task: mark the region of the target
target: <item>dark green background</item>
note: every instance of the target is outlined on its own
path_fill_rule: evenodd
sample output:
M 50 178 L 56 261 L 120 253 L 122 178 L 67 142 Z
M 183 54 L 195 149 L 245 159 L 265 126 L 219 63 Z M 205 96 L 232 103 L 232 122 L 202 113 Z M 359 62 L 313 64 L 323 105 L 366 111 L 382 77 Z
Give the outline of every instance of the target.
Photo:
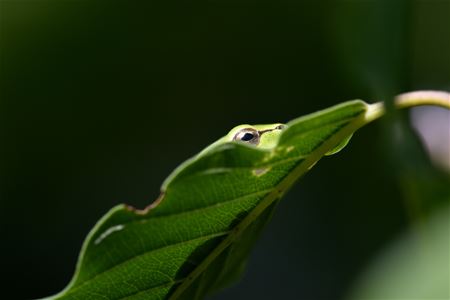
M 45 296 L 61 290 L 71 277 L 82 241 L 91 227 L 113 205 L 124 202 L 143 208 L 158 196 L 160 184 L 173 168 L 240 123 L 267 123 L 282 122 L 346 100 L 361 98 L 369 102 L 386 99 L 400 92 L 424 88 L 448 89 L 450 81 L 450 1 L 248 1 L 36 1 L 0 1 L 0 131 L 0 194 L 2 299 L 29 299 Z M 320 162 L 285 198 L 255 249 L 243 280 L 213 299 L 340 299 L 369 261 L 390 241 L 400 234 L 408 223 L 403 193 L 398 178 L 408 173 L 411 179 L 424 168 L 431 172 L 416 143 L 395 145 L 390 138 L 391 123 L 385 121 L 371 125 L 359 132 L 343 152 Z

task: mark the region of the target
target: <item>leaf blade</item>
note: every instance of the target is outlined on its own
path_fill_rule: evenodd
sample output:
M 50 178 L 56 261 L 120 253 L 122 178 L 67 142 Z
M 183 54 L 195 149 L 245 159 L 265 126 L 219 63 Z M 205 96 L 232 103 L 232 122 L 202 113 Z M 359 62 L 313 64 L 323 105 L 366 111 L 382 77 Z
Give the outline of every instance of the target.
M 103 299 L 132 299 L 141 297 L 164 299 L 168 297 L 172 299 L 183 298 L 189 293 L 199 299 L 216 288 L 233 279 L 236 275 L 229 269 L 211 286 L 205 284 L 208 276 L 199 277 L 206 271 L 218 274 L 214 261 L 233 247 L 245 231 L 275 202 L 282 197 L 294 182 L 311 168 L 322 157 L 369 120 L 366 115 L 370 107 L 362 101 L 350 101 L 325 110 L 291 121 L 274 149 L 264 150 L 237 143 L 226 143 L 213 148 L 204 155 L 192 158 L 175 170 L 163 184 L 162 196 L 156 204 L 143 211 L 138 211 L 122 205 L 112 209 L 92 230 L 83 247 L 75 276 L 70 285 L 53 299 Z M 243 257 L 247 255 L 253 245 L 252 240 L 240 250 Z M 238 260 L 227 264 L 239 266 Z M 162 252 L 161 256 L 154 256 L 158 249 Z M 264 224 L 268 216 L 259 223 Z M 263 226 L 259 225 L 255 232 Z

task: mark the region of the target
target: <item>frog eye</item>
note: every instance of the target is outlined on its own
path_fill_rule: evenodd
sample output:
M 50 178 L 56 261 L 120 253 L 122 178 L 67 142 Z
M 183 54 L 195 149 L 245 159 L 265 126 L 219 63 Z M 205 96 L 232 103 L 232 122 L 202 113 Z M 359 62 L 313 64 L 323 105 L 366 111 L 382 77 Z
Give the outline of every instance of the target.
M 286 128 L 286 125 L 281 124 L 276 127 L 274 128 L 277 130 L 281 130 Z
M 241 141 L 252 144 L 256 145 L 259 144 L 260 136 L 257 130 L 250 128 L 244 128 L 237 132 L 233 138 L 234 141 Z

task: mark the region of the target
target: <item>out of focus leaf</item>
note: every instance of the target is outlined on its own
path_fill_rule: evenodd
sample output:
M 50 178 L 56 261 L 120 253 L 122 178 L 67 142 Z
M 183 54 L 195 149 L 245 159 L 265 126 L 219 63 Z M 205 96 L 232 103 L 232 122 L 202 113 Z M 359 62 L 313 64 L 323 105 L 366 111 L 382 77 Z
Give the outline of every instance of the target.
M 410 232 L 383 252 L 373 263 L 356 285 L 349 299 L 355 300 L 366 299 L 434 299 L 439 300 L 450 299 L 450 213 L 450 207 L 443 207 L 444 209 L 437 211 L 426 224 L 422 224 L 416 231 Z

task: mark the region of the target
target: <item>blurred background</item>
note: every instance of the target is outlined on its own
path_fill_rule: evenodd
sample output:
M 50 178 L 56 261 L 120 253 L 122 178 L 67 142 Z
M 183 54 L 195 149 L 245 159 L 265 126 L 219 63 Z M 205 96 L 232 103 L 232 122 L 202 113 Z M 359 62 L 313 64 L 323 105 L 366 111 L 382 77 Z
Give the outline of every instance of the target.
M 450 90 L 450 2 L 445 0 L 309 1 L 66 1 L 4 1 L 0 2 L 0 194 L 2 299 L 33 299 L 59 292 L 70 280 L 83 239 L 98 219 L 113 206 L 123 202 L 142 208 L 158 197 L 160 184 L 175 167 L 238 124 L 283 122 L 346 100 L 359 98 L 371 102 L 390 99 L 400 92 L 422 89 Z M 437 211 L 444 210 L 450 199 L 449 159 L 450 117 L 443 109 L 426 110 L 414 109 L 414 114 L 394 112 L 358 132 L 347 147 L 337 155 L 325 158 L 295 186 L 280 204 L 274 217 L 256 246 L 243 279 L 237 284 L 210 299 L 344 299 L 374 260 L 406 232 L 412 232 Z M 439 143 L 428 143 L 430 132 Z

